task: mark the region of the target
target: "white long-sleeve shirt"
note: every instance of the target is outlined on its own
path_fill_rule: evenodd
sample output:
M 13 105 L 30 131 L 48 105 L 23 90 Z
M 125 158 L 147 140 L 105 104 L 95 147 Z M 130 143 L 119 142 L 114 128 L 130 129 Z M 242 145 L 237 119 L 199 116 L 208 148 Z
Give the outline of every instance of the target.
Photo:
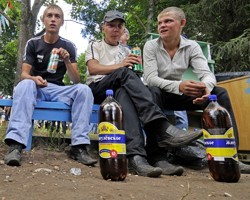
M 154 39 L 146 42 L 144 46 L 143 53 L 144 77 L 144 80 L 147 85 L 159 87 L 167 92 L 178 94 L 182 94 L 179 90 L 179 86 L 182 80 L 183 75 L 187 68 L 191 67 L 193 71 L 201 82 L 204 82 L 210 92 L 216 84 L 216 80 L 214 74 L 210 70 L 206 59 L 198 43 L 192 40 L 187 39 L 181 36 L 180 45 L 172 60 L 164 48 L 161 38 Z

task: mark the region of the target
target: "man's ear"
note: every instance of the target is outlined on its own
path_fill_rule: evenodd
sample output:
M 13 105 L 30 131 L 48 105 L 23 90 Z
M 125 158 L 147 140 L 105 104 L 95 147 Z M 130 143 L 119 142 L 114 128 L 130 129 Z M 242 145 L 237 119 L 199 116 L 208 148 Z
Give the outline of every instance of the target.
M 186 24 L 186 19 L 182 19 L 181 22 L 182 29 Z

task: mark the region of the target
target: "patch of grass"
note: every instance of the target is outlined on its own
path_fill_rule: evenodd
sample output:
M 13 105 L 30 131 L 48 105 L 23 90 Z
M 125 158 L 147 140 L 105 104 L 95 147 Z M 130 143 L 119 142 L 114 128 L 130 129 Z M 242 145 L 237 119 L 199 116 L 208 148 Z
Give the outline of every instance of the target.
M 0 126 L 0 140 L 2 144 L 5 137 L 7 128 L 7 126 L 6 125 L 2 125 L 4 126 Z
M 66 134 L 63 134 L 60 127 L 60 129 L 58 133 L 56 130 L 52 131 L 51 131 L 50 127 L 46 128 L 43 125 L 40 129 L 36 126 L 35 126 L 33 134 L 34 137 L 42 137 L 46 147 L 46 149 L 51 150 L 58 150 L 62 149 L 62 146 L 64 146 L 65 142 L 66 139 L 70 139 L 71 137 L 71 131 L 69 128 L 66 130 Z M 4 143 L 3 141 L 6 135 L 7 125 L 2 125 L 4 126 L 0 126 L 0 143 Z M 89 136 L 91 140 L 98 141 L 98 134 L 95 133 L 95 129 L 93 129 L 89 134 Z
M 70 138 L 70 131 L 68 130 L 66 130 L 66 134 L 63 134 L 61 130 L 61 128 L 57 131 L 55 128 L 53 131 L 49 125 L 46 129 L 44 126 L 37 128 L 39 127 L 35 126 L 33 134 L 33 136 L 42 137 L 45 144 L 45 146 L 47 150 L 62 150 L 66 143 L 65 140 L 69 138 Z

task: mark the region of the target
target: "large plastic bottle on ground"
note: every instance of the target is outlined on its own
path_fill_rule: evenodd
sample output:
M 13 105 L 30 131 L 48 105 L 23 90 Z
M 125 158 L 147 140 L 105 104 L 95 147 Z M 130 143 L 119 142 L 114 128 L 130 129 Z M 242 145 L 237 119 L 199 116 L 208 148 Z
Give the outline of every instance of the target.
M 230 115 L 229 115 L 228 111 L 217 102 L 217 95 L 210 95 L 209 98 L 210 102 L 206 108 L 203 113 L 203 118 L 202 123 L 203 127 L 204 139 L 208 161 L 209 169 L 211 175 L 215 181 L 224 182 L 237 182 L 240 178 L 240 172 L 236 144 Z
M 113 97 L 113 90 L 106 90 L 106 98 L 100 106 L 99 111 L 99 122 L 98 126 L 99 140 L 99 151 L 100 165 L 100 169 L 102 176 L 105 180 L 110 179 L 113 181 L 122 181 L 126 178 L 127 174 L 127 162 L 126 153 L 125 132 L 123 129 L 123 125 L 122 110 L 120 105 Z

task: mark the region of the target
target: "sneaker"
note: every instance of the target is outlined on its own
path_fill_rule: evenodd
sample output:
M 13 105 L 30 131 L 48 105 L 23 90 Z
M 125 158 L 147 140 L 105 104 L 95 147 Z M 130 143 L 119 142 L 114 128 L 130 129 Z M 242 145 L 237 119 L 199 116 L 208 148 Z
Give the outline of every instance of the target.
M 88 165 L 93 165 L 97 163 L 97 160 L 90 157 L 90 156 L 87 150 L 85 145 L 75 145 L 77 146 L 72 146 L 70 152 L 70 156 L 69 154 L 70 158 L 71 158 L 79 162 L 80 163 L 84 164 L 90 166 Z
M 21 166 L 21 159 L 22 159 L 21 155 L 22 149 L 22 145 L 20 144 L 11 144 L 9 148 L 9 150 L 7 154 L 5 156 L 4 160 L 5 164 L 9 165 L 10 166 Z
M 146 159 L 147 158 L 137 155 L 136 155 L 128 158 L 128 169 L 131 174 L 135 174 L 140 176 L 153 177 L 159 177 L 162 173 L 162 169 L 158 167 L 154 167 L 149 164 Z
M 159 161 L 158 161 L 152 166 L 157 167 L 158 167 L 162 169 L 162 174 L 165 175 L 174 175 L 181 176 L 183 174 L 184 170 L 184 168 L 180 166 L 176 166 L 170 163 L 166 160 L 161 160 Z

